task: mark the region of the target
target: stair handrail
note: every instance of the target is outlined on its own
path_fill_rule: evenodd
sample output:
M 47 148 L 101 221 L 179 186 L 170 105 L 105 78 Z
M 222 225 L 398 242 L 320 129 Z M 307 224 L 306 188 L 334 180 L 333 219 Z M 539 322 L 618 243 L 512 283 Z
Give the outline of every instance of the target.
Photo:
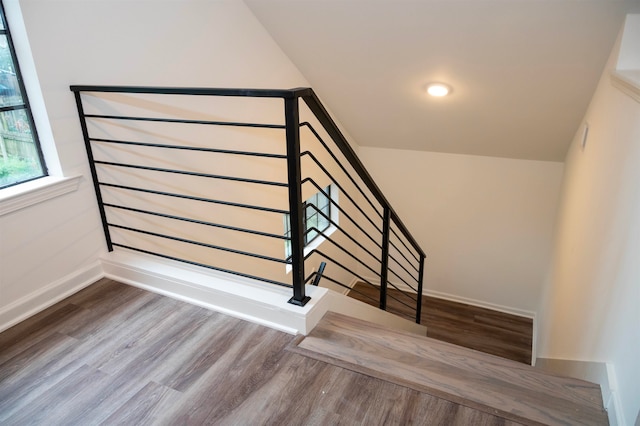
M 100 192 L 85 119 L 91 115 L 84 115 L 81 98 L 81 92 L 96 92 L 115 93 L 214 96 L 270 98 L 282 98 L 285 103 L 285 123 L 284 127 L 286 134 L 289 201 L 291 220 L 291 257 L 293 297 L 288 302 L 303 306 L 310 299 L 305 294 L 305 284 L 308 280 L 304 275 L 304 237 L 301 186 L 300 142 L 299 98 L 302 99 L 356 173 L 383 208 L 383 218 L 380 309 L 386 309 L 386 299 L 390 233 L 395 233 L 390 225 L 394 224 L 419 255 L 419 262 L 416 317 L 416 322 L 420 322 L 425 256 L 424 252 L 360 160 L 348 141 L 313 90 L 307 87 L 283 89 L 217 88 L 85 85 L 73 85 L 69 88 L 74 92 L 75 96 L 95 187 L 98 203 L 102 204 Z M 101 204 L 100 209 L 109 252 L 113 250 L 110 238 L 104 208 Z

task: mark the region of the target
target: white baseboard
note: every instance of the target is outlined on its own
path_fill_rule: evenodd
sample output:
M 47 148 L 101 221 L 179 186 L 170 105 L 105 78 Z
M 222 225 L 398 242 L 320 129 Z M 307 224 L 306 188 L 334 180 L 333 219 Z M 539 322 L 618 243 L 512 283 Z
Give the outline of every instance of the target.
M 287 303 L 292 296 L 292 289 L 267 284 L 246 278 L 168 260 L 122 250 L 108 253 L 102 260 L 106 277 L 176 299 L 292 334 L 307 334 L 317 323 L 327 310 L 327 301 L 323 299 L 328 290 L 323 288 L 307 285 L 304 291 L 312 298 L 303 308 Z
M 94 262 L 93 264 L 72 273 L 53 282 L 48 285 L 17 300 L 7 306 L 0 309 L 0 331 L 5 330 L 75 293 L 87 286 L 102 278 L 104 275 L 101 262 Z
M 535 312 L 506 306 L 478 300 L 431 290 L 423 290 L 423 295 L 438 298 L 469 305 L 488 309 L 526 318 L 535 319 Z
M 427 289 L 423 289 L 423 295 L 425 296 L 437 298 L 488 309 L 526 318 L 535 319 L 535 312 L 491 303 L 446 293 Z M 402 282 L 399 283 L 393 282 L 396 287 L 402 291 L 410 292 L 415 294 L 415 292 Z M 366 279 L 373 284 L 379 286 L 379 280 L 375 278 L 365 276 Z

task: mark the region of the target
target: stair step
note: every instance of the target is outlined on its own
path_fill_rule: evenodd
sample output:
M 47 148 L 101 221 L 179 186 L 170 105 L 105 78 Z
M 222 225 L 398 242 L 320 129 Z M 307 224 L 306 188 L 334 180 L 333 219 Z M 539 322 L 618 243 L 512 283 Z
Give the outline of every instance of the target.
M 568 424 L 591 425 L 602 425 L 608 422 L 602 403 L 599 385 L 541 371 L 527 365 L 407 332 L 399 332 L 385 327 L 332 312 L 327 313 L 310 334 L 298 340 L 292 350 L 303 355 L 417 390 L 469 407 L 524 424 L 564 425 Z

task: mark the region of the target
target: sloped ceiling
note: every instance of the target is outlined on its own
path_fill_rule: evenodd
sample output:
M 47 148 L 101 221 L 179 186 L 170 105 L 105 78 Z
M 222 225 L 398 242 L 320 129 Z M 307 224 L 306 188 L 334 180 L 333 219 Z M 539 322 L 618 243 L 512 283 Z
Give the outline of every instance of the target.
M 563 161 L 567 148 L 579 126 L 627 12 L 640 10 L 640 1 L 586 0 L 486 0 L 461 1 L 401 0 L 244 0 L 249 7 L 284 51 L 298 67 L 359 145 L 549 161 Z M 428 98 L 424 93 L 425 84 L 433 81 L 445 82 L 453 87 L 453 94 L 446 98 Z

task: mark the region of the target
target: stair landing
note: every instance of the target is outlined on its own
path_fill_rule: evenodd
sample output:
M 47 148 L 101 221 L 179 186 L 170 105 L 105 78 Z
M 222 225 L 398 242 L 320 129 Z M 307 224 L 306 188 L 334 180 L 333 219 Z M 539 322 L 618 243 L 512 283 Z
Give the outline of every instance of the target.
M 407 332 L 399 332 L 385 327 L 328 311 L 321 321 L 308 335 L 297 340 L 291 350 L 303 355 L 426 393 L 503 418 L 530 425 L 607 425 L 608 420 L 602 404 L 601 392 L 598 385 L 541 371 L 530 366 Z

